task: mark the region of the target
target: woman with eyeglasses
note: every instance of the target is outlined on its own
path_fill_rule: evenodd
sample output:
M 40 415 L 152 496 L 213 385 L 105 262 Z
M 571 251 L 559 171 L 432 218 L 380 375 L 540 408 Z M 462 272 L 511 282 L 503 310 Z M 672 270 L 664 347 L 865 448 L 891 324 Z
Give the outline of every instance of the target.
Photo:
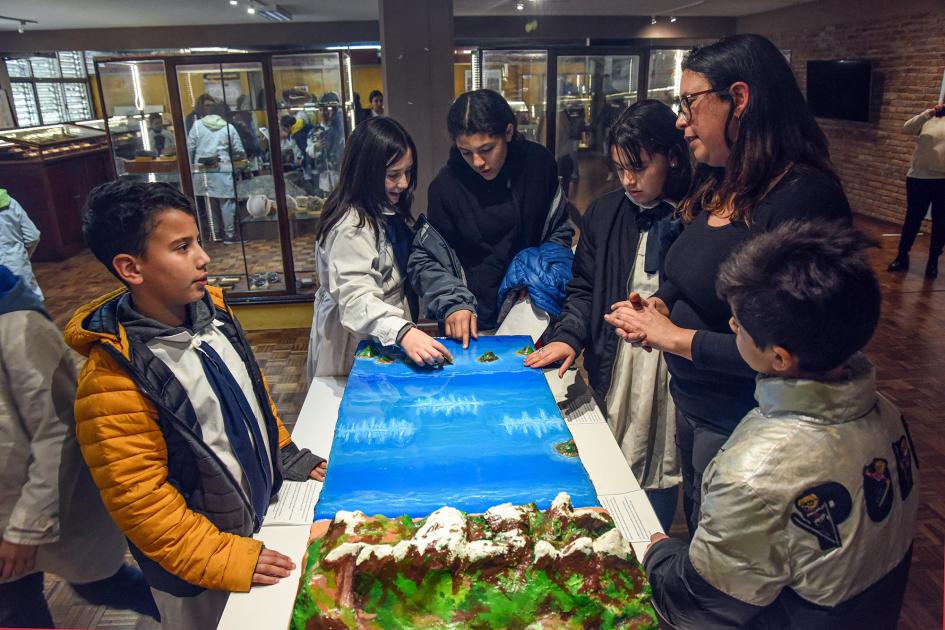
M 781 52 L 767 38 L 741 33 L 689 52 L 683 62 L 677 122 L 697 163 L 693 185 L 678 209 L 687 227 L 666 254 L 664 278 L 657 293 L 648 298 L 632 293 L 628 301 L 617 303 L 605 318 L 621 338 L 664 352 L 671 376 L 670 387 L 676 407 L 676 435 L 684 481 L 684 508 L 691 534 L 699 522 L 702 476 L 708 464 L 747 412 L 755 406 L 755 372 L 740 358 L 729 322 L 732 314 L 728 304 L 715 293 L 719 266 L 738 245 L 787 221 L 818 218 L 851 221 L 850 208 L 839 181 L 830 166 L 826 138 L 812 116 L 790 68 Z

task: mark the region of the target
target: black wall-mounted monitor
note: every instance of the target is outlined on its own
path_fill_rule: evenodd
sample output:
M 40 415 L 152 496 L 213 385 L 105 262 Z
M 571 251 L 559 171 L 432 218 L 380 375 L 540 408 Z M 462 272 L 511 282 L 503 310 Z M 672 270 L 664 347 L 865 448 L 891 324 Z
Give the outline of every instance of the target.
M 807 98 L 812 114 L 819 117 L 868 122 L 870 117 L 871 83 L 872 62 L 865 60 L 817 60 L 807 62 Z

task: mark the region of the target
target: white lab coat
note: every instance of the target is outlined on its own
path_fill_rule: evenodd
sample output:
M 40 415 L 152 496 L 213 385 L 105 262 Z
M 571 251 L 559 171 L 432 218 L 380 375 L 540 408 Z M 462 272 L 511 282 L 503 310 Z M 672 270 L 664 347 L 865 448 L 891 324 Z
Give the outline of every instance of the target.
M 217 198 L 230 199 L 236 197 L 231 155 L 245 152 L 237 130 L 220 116 L 213 114 L 199 119 L 192 127 L 188 135 L 187 142 L 192 164 L 194 191 L 195 196 L 207 196 Z M 203 169 L 198 160 L 214 156 L 218 161 L 218 165 L 209 169 Z
M 369 224 L 358 227 L 358 214 L 350 209 L 316 247 L 316 271 L 320 287 L 315 295 L 313 323 L 309 341 L 308 374 L 310 379 L 316 376 L 346 376 L 352 368 L 355 349 L 360 341 L 370 338 L 384 345 L 395 345 L 398 333 L 411 321 L 404 280 L 396 263 L 393 251 L 382 226 L 377 240 Z

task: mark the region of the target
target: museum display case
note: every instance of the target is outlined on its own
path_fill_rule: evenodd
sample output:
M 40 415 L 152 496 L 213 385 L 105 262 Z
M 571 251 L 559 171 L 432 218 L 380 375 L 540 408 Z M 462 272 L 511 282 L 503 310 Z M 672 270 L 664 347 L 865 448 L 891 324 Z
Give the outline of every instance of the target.
M 670 105 L 679 91 L 682 59 L 688 49 L 590 45 L 582 48 L 552 47 L 545 49 L 474 49 L 456 57 L 455 92 L 482 87 L 496 90 L 506 98 L 516 115 L 519 131 L 528 139 L 545 145 L 555 155 L 562 184 L 569 197 L 582 213 L 596 197 L 620 185 L 613 175 L 604 144 L 605 131 L 620 111 L 640 99 L 653 98 Z
M 172 183 L 194 200 L 202 243 L 210 256 L 210 283 L 225 288 L 233 302 L 290 301 L 309 298 L 316 288 L 314 230 L 327 194 L 336 183 L 345 141 L 354 123 L 349 57 L 344 51 L 287 53 L 254 53 L 97 59 L 105 121 L 102 125 L 109 137 L 117 178 L 138 181 Z
M 84 245 L 81 233 L 81 213 L 88 191 L 111 177 L 106 133 L 100 130 L 70 123 L 0 130 L 0 181 L 13 197 L 23 206 L 42 233 L 42 238 L 32 259 L 37 262 L 62 260 L 81 251 Z

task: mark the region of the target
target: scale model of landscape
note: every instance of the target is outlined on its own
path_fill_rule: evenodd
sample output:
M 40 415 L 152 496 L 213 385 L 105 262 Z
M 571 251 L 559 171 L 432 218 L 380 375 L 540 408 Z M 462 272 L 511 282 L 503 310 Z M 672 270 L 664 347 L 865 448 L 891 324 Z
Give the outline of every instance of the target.
M 444 341 L 455 360 L 439 368 L 418 368 L 390 349 L 365 342 L 359 346 L 339 411 L 327 478 L 317 506 L 305 570 L 292 621 L 295 630 L 322 628 L 522 628 L 538 622 L 542 628 L 614 627 L 656 628 L 646 581 L 631 550 L 601 507 L 543 373 L 523 366 L 523 357 L 534 351 L 530 338 L 523 337 L 483 337 L 464 351 L 459 343 Z
M 451 507 L 442 507 L 423 519 L 368 517 L 360 512 L 338 512 L 332 521 L 316 521 L 293 617 L 292 630 L 424 628 L 613 628 L 654 629 L 658 627 L 650 602 L 650 589 L 632 551 L 606 513 L 598 508 L 573 509 L 568 496 L 562 492 L 548 509 L 540 512 L 533 504 L 518 507 L 508 503 L 492 507 L 481 515 L 468 515 Z

